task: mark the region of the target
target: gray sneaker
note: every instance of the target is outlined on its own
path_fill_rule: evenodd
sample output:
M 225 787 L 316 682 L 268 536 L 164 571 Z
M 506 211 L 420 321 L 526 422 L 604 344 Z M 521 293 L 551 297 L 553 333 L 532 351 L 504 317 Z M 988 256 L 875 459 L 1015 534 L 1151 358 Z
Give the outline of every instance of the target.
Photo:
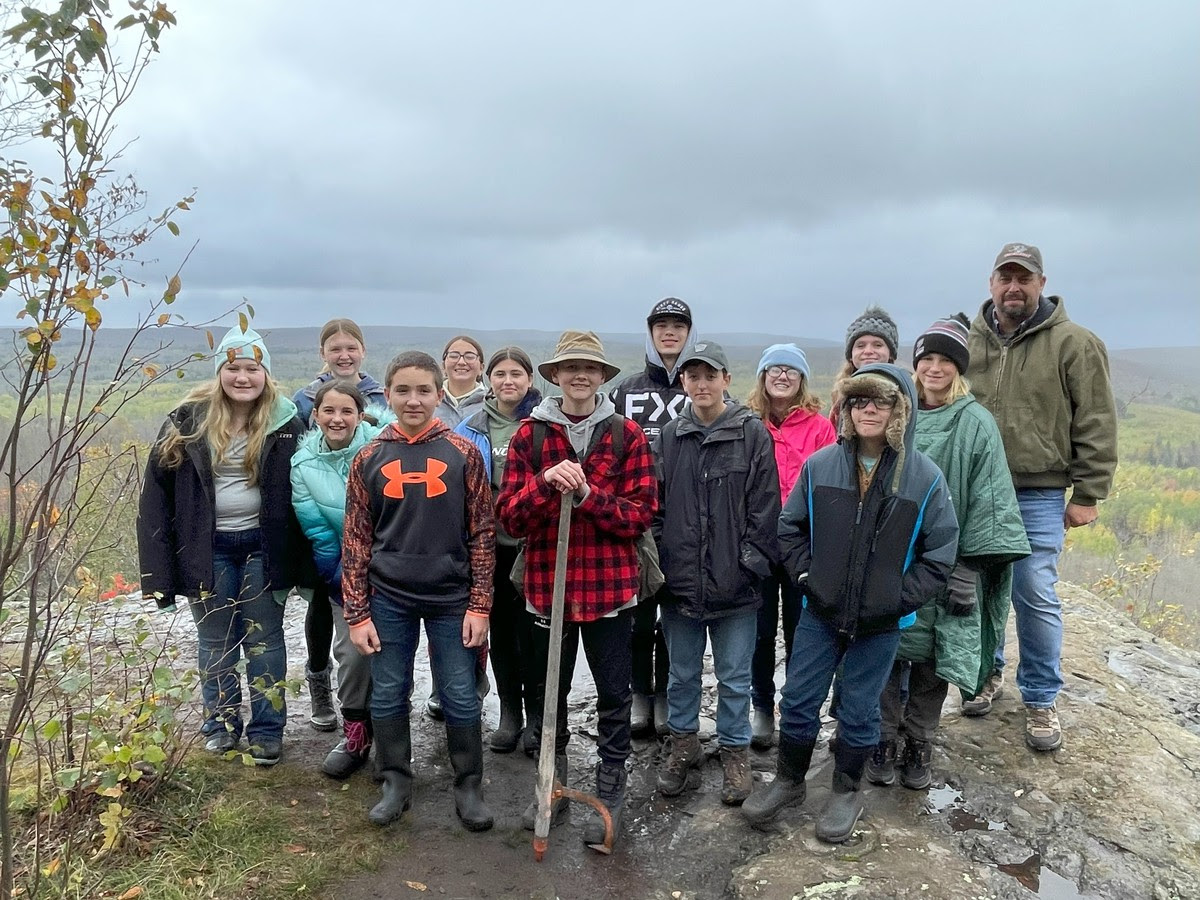
M 1003 696 L 1004 680 L 1003 670 L 995 670 L 989 676 L 977 696 L 962 703 L 962 715 L 972 717 L 977 717 L 986 715 L 991 711 L 993 702 Z
M 1026 744 L 1035 751 L 1051 751 L 1059 749 L 1062 744 L 1062 736 L 1060 722 L 1055 705 L 1044 708 L 1026 707 L 1027 718 L 1026 723 Z

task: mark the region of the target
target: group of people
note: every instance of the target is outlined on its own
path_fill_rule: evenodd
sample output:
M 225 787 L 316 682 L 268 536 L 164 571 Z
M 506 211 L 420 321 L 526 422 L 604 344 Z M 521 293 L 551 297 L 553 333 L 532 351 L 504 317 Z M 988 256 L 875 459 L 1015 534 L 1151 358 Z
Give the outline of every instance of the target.
M 320 332 L 321 374 L 290 401 L 275 389 L 267 345 L 254 329 L 232 328 L 215 350 L 215 374 L 168 416 L 149 458 L 137 522 L 143 591 L 170 610 L 185 597 L 198 631 L 206 750 L 230 754 L 245 742 L 256 765 L 279 762 L 285 721 L 283 605 L 293 587 L 307 600 L 308 676 L 315 728 L 336 729 L 330 674 L 334 657 L 343 734 L 322 765 L 330 777 L 347 778 L 374 754 L 382 795 L 367 815 L 380 826 L 398 819 L 411 804 L 413 775 L 410 727 L 415 653 L 424 626 L 434 689 L 425 710 L 445 722 L 457 815 L 470 831 L 494 824 L 483 795 L 482 701 L 490 662 L 501 707 L 491 750 L 538 754 L 543 739 L 554 740 L 556 777 L 567 784 L 567 700 L 580 643 L 595 683 L 598 740 L 594 790 L 620 829 L 632 736 L 664 736 L 656 789 L 667 798 L 687 791 L 705 757 L 699 732 L 703 659 L 709 643 L 718 686 L 716 737 L 723 774 L 721 799 L 758 825 L 801 801 L 831 686 L 833 791 L 815 826 L 822 841 L 845 842 L 863 814 L 862 781 L 922 789 L 931 783 L 932 742 L 950 684 L 961 690 L 964 715 L 985 715 L 1004 690 L 1004 634 L 1011 603 L 1021 655 L 1015 681 L 1027 710 L 1025 740 L 1037 752 L 1060 747 L 1062 609 L 1054 590 L 1065 529 L 1093 522 L 1116 468 L 1115 412 L 1103 343 L 1067 318 L 1062 298 L 1046 295 L 1041 251 L 1030 244 L 1007 244 L 993 262 L 988 299 L 972 321 L 959 313 L 933 323 L 914 343 L 912 374 L 898 364 L 899 329 L 885 310 L 872 306 L 851 323 L 829 410 L 814 396 L 806 353 L 792 342 L 765 348 L 747 404 L 730 397 L 730 365 L 722 347 L 697 335 L 688 304 L 666 297 L 647 316 L 646 369 L 601 390 L 620 375 L 593 331 L 564 331 L 551 357 L 537 365 L 519 346 L 486 353 L 469 335 L 451 339 L 438 359 L 416 350 L 391 359 L 381 384 L 363 372 L 367 340 L 353 320 L 333 319 Z M 541 730 L 561 511 L 569 520 L 556 734 Z M 777 744 L 776 777 L 755 789 L 748 752 Z M 776 723 L 776 641 L 782 619 L 786 666 Z M 606 825 L 596 813 L 582 827 L 584 843 L 602 846 Z M 251 717 L 243 723 L 240 669 L 243 655 Z M 534 387 L 535 370 L 560 393 L 544 399 Z M 560 797 L 550 809 L 553 824 L 568 807 Z M 523 817 L 533 829 L 536 801 Z

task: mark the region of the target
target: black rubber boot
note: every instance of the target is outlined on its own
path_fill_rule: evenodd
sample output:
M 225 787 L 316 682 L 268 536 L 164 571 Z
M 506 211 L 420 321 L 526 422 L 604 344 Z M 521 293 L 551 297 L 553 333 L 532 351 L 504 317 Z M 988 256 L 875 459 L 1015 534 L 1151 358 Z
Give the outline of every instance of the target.
M 569 810 L 569 801 L 565 796 L 551 801 L 551 814 L 550 823 L 551 827 L 558 824 Z M 567 787 L 568 771 L 568 758 L 565 753 L 556 755 L 554 761 L 555 777 L 560 784 Z M 525 830 L 534 831 L 538 805 L 536 797 L 522 813 L 522 825 Z
M 368 818 L 374 825 L 385 826 L 395 821 L 410 807 L 412 792 L 411 743 L 409 720 L 406 716 L 373 720 L 373 727 L 376 759 L 382 783 L 382 793 L 380 801 L 370 810 Z
M 493 816 L 484 801 L 482 793 L 483 764 L 481 730 L 481 724 L 477 721 L 469 726 L 446 726 L 448 751 L 455 776 L 453 789 L 456 812 L 465 829 L 475 832 L 490 830 L 493 826 Z
M 860 786 L 866 762 L 874 747 L 846 747 L 840 742 L 835 752 L 835 770 L 833 776 L 832 793 L 816 822 L 816 837 L 826 843 L 843 843 L 851 837 L 864 809 Z
M 511 753 L 516 749 L 523 727 L 523 717 L 519 698 L 508 698 L 502 697 L 500 705 L 500 721 L 498 727 L 492 733 L 489 739 L 489 746 L 492 751 L 500 753 Z
M 596 775 L 596 795 L 609 811 L 611 817 L 614 846 L 620 831 L 620 824 L 624 806 L 627 778 L 627 773 L 623 763 L 610 763 L 602 760 L 597 764 Z M 584 825 L 582 834 L 583 842 L 593 849 L 599 849 L 603 846 L 606 834 L 603 818 L 593 810 Z
M 806 796 L 805 779 L 815 747 L 815 740 L 801 742 L 781 732 L 778 747 L 776 778 L 765 789 L 753 791 L 741 806 L 743 815 L 753 825 L 763 824 L 772 820 L 785 807 L 802 803 Z
M 932 749 L 931 743 L 927 741 L 919 741 L 910 737 L 907 741 L 904 754 L 900 764 L 900 779 L 904 787 L 915 790 L 923 790 L 928 788 L 932 781 L 931 763 Z

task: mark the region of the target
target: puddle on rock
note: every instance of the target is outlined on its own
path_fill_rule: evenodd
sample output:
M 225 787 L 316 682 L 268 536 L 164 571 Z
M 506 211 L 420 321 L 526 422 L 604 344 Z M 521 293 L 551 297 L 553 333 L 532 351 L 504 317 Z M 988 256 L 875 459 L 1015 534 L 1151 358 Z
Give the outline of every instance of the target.
M 997 864 L 998 870 L 1015 878 L 1025 887 L 1039 896 L 1048 900 L 1090 900 L 1096 895 L 1080 893 L 1078 887 L 1070 880 L 1059 875 L 1047 867 L 1041 865 L 1040 854 L 1034 854 L 1020 864 Z
M 960 790 L 946 785 L 929 789 L 926 802 L 931 814 L 945 814 L 947 822 L 955 833 L 961 833 L 968 830 L 997 831 L 1006 829 L 1005 823 L 993 821 L 977 816 L 967 805 Z

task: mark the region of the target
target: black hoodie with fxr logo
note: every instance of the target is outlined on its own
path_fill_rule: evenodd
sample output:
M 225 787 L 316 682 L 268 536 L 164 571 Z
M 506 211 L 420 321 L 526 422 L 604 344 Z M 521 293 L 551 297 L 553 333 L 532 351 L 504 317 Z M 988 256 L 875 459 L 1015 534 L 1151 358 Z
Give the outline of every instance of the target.
M 355 457 L 348 476 L 342 558 L 344 613 L 351 626 L 370 618 L 370 596 L 374 594 L 426 614 L 453 614 L 469 610 L 487 615 L 490 611 L 495 560 L 495 526 L 491 489 L 483 459 L 472 441 L 453 432 L 437 419 L 426 431 L 411 440 L 393 423 Z
M 678 367 L 668 372 L 653 342 L 652 336 L 648 333 L 646 341 L 646 363 L 644 371 L 625 378 L 612 390 L 610 397 L 618 413 L 638 424 L 652 443 L 665 425 L 679 416 L 688 401 L 681 384 L 681 374 Z M 696 331 L 691 329 L 681 348 L 679 359 L 683 358 L 696 342 Z

